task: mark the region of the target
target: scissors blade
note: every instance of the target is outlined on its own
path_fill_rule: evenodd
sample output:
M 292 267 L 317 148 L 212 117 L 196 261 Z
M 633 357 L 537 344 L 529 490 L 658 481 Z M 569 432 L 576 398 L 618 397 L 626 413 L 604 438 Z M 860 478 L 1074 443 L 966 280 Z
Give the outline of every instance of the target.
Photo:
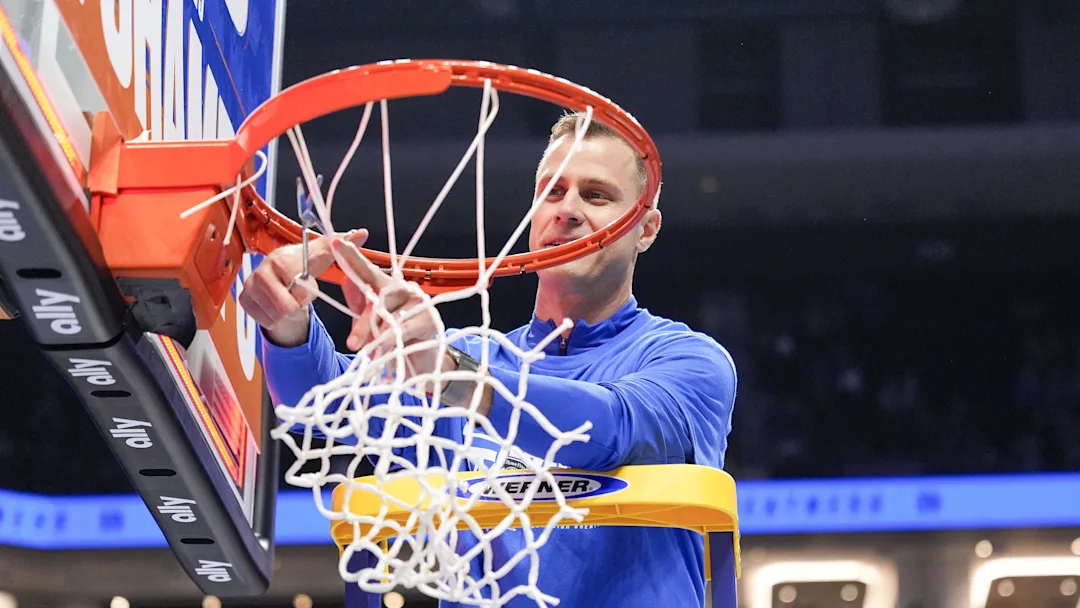
M 298 218 L 302 227 L 302 237 L 301 242 L 302 246 L 303 268 L 301 278 L 306 280 L 310 275 L 310 260 L 309 247 L 310 231 L 314 228 L 319 228 L 321 232 L 325 232 L 313 207 L 311 195 L 305 193 L 302 179 L 298 177 L 296 181 L 296 189 Z M 321 188 L 323 177 L 320 173 L 317 177 L 317 186 Z

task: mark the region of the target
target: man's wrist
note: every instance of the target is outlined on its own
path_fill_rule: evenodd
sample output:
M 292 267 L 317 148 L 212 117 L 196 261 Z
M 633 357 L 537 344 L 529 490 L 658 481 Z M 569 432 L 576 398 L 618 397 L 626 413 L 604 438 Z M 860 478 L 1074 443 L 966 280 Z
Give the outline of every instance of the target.
M 477 389 L 482 391 L 478 408 L 479 413 L 486 416 L 491 406 L 493 392 L 490 386 L 485 382 L 480 382 L 479 373 L 475 378 L 467 380 L 452 380 L 445 383 L 442 390 L 442 402 L 447 405 L 459 407 L 470 407 L 474 399 Z M 443 371 L 458 371 L 463 369 L 473 371 L 478 370 L 479 362 L 466 353 L 451 346 L 445 355 Z
M 311 321 L 309 308 L 305 308 L 301 317 L 280 321 L 273 329 L 262 328 L 264 338 L 275 346 L 283 348 L 292 348 L 305 344 L 308 340 L 311 329 Z

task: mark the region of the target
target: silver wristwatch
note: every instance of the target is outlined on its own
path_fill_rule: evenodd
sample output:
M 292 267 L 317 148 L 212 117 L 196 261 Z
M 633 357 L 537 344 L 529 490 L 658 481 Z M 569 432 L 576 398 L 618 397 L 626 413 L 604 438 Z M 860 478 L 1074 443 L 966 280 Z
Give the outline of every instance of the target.
M 441 398 L 442 402 L 448 405 L 459 405 L 464 401 L 475 383 L 469 380 L 453 380 L 446 383 L 442 390 Z M 456 365 L 456 370 L 476 371 L 479 367 L 479 362 L 465 352 L 448 345 L 448 354 Z

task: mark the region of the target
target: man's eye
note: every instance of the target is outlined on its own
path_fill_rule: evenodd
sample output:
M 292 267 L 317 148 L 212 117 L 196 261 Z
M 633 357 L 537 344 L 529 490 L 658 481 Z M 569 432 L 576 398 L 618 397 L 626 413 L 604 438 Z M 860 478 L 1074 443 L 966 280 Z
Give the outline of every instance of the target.
M 562 196 L 565 194 L 565 190 L 562 188 L 557 186 L 550 189 L 549 196 Z
M 607 194 L 603 192 L 594 191 L 587 194 L 586 198 L 596 200 L 607 200 L 610 198 Z

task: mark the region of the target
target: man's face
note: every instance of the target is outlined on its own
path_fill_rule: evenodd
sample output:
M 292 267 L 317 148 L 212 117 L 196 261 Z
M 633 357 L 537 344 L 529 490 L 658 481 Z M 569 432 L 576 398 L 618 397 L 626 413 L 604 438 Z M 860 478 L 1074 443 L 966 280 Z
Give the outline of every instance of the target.
M 532 220 L 529 244 L 532 251 L 565 243 L 588 235 L 606 226 L 623 215 L 640 198 L 640 188 L 636 170 L 636 157 L 631 148 L 617 139 L 608 137 L 591 137 L 583 140 L 581 149 L 574 155 L 546 198 L 539 206 Z M 655 238 L 659 225 L 659 211 L 651 210 L 644 220 L 617 242 L 581 259 L 539 272 L 541 278 L 572 279 L 608 283 L 631 272 L 636 254 L 647 249 Z M 571 147 L 572 137 L 568 136 L 550 146 L 539 166 L 534 196 L 538 196 L 548 184 Z

